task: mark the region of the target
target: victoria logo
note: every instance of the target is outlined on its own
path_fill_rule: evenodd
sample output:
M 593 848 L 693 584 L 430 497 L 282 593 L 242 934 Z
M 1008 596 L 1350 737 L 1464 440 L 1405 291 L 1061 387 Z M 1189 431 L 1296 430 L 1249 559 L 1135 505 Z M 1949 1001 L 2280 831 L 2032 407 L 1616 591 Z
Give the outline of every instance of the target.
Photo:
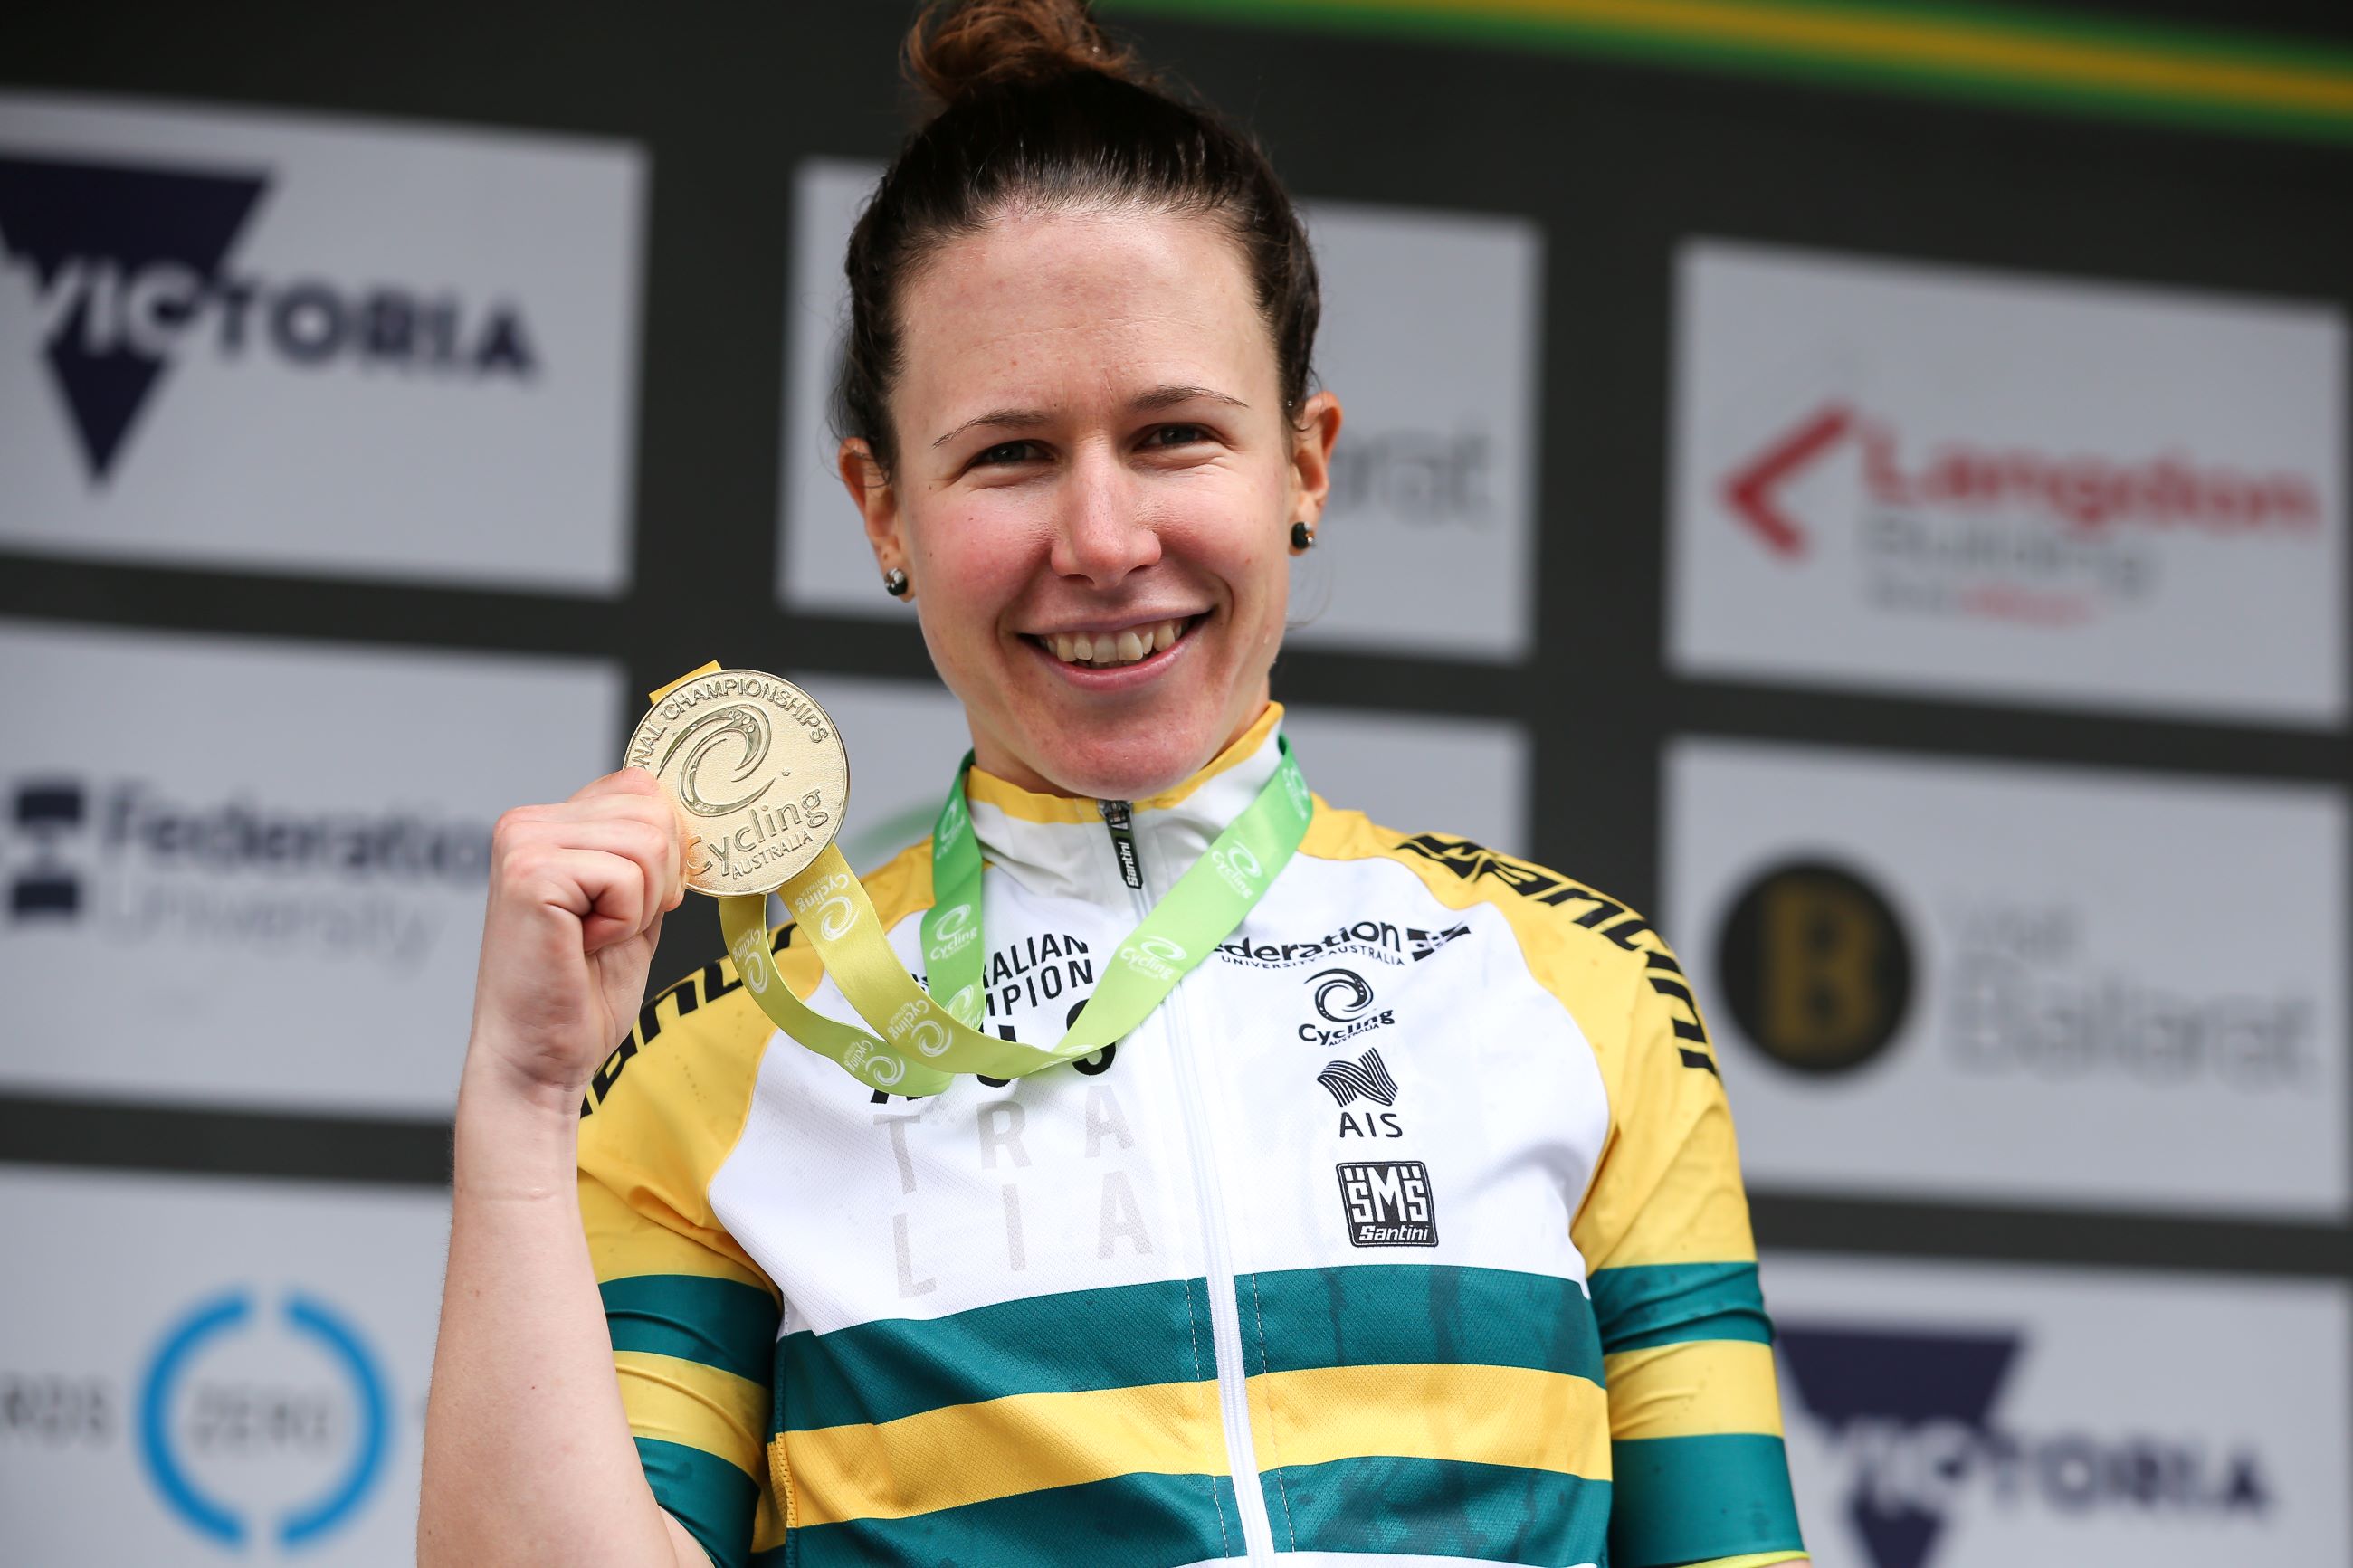
M 538 360 L 520 310 L 506 303 L 475 306 L 433 286 L 357 285 L 314 277 L 264 279 L 233 272 L 227 260 L 273 183 L 269 171 L 250 168 L 205 170 L 16 156 L 0 158 L 0 246 L 29 277 L 36 331 L 93 483 L 104 481 L 115 468 L 137 417 L 176 358 L 200 348 L 228 363 L 260 357 L 307 373 L 343 361 L 456 377 L 530 379 Z
M 1354 970 L 1336 967 L 1316 973 L 1307 982 L 1314 1011 L 1329 1028 L 1310 1022 L 1298 1025 L 1297 1035 L 1303 1041 L 1327 1047 L 1365 1032 L 1392 1025 L 1396 1018 L 1392 1009 L 1375 1009 L 1376 994 L 1370 984 Z
M 182 1316 L 165 1334 L 143 1377 L 136 1413 L 139 1455 L 148 1479 L 180 1521 L 222 1547 L 245 1548 L 260 1535 L 259 1516 L 272 1513 L 268 1532 L 281 1552 L 315 1546 L 352 1521 L 378 1489 L 385 1468 L 393 1405 L 376 1357 L 350 1320 L 314 1297 L 292 1292 L 281 1302 L 276 1323 L 287 1344 L 306 1359 L 323 1357 L 344 1387 L 333 1394 L 286 1388 L 248 1389 L 195 1376 L 195 1370 L 226 1342 L 262 1329 L 253 1293 L 240 1289 L 198 1304 Z M 266 1429 L 288 1449 L 289 1468 L 312 1454 L 327 1462 L 316 1491 L 278 1507 L 236 1498 L 218 1462 L 203 1463 L 207 1452 L 227 1446 L 249 1447 L 256 1429 Z M 249 1406 L 265 1399 L 270 1408 L 259 1413 Z
M 1887 1049 L 1905 1023 L 1913 996 L 1915 966 L 1911 943 L 1888 899 L 1853 870 L 1825 863 L 1801 860 L 1773 867 L 1754 879 L 1736 900 L 1719 935 L 1717 963 L 1722 991 L 1742 1031 L 1768 1058 L 1786 1068 L 1810 1074 L 1836 1074 L 1863 1067 Z
M 2262 1517 L 2272 1506 L 2271 1486 L 2256 1451 L 2198 1437 L 2066 1430 L 2020 1432 L 1996 1423 L 1994 1409 L 2025 1345 L 2019 1331 L 1968 1332 L 1790 1326 L 1784 1323 L 1776 1336 L 1799 1405 L 1833 1446 L 1833 1471 L 1847 1480 L 1846 1516 L 1873 1568 L 1940 1568 L 1936 1545 L 1956 1516 L 1983 1502 L 2044 1507 L 2076 1531 L 2101 1513 L 2134 1518 L 2138 1531 L 2168 1515 L 2224 1522 L 2233 1516 Z M 2217 1542 L 2213 1561 L 2254 1561 Z
M 60 780 L 20 783 L 14 791 L 13 814 L 19 839 L 30 847 L 29 863 L 16 869 L 9 879 L 9 911 L 12 921 L 72 919 L 82 908 L 82 880 L 58 858 L 59 842 L 82 828 L 86 813 L 85 794 L 79 783 Z

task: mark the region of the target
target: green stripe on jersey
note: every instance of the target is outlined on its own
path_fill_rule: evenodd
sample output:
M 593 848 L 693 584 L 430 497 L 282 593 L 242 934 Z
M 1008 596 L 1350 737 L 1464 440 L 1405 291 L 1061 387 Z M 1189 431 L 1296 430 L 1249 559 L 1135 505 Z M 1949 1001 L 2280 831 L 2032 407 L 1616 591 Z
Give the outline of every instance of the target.
M 701 1363 L 765 1385 L 771 1377 L 779 1306 L 764 1289 L 737 1281 L 704 1276 L 652 1275 L 620 1278 L 599 1284 L 613 1349 L 659 1354 Z
M 1592 1310 L 1577 1283 L 1556 1276 L 1468 1267 L 1362 1264 L 1237 1276 L 1236 1287 L 1247 1371 L 1250 1375 L 1324 1367 L 1428 1363 L 1515 1366 L 1601 1380 L 1601 1347 Z
M 1593 1303 L 1599 1324 L 1602 1349 L 1609 1353 L 1694 1341 L 1727 1340 L 1770 1344 L 1772 1338 L 1754 1263 L 1704 1263 L 1641 1266 L 1599 1270 L 1591 1279 Z
M 1194 1279 L 1059 1293 L 991 1304 L 934 1320 L 880 1320 L 820 1334 L 798 1331 L 782 1341 L 782 1402 L 778 1430 L 808 1430 L 854 1423 L 882 1423 L 924 1411 L 1020 1394 L 1072 1392 L 1206 1380 L 1217 1375 L 1208 1356 L 1207 1281 Z
M 1650 1568 L 1802 1547 L 1783 1440 L 1767 1435 L 1737 1434 L 1622 1440 L 1611 1446 L 1617 1504 L 1609 1535 L 1612 1568 Z
M 1612 1483 L 1539 1469 L 1461 1461 L 1373 1456 L 1269 1470 L 1261 1479 L 1278 1551 L 1391 1553 L 1525 1563 L 1585 1563 L 1603 1561 L 1612 1504 Z
M 752 1558 L 754 1568 L 1159 1568 L 1237 1555 L 1243 1550 L 1233 1485 L 1226 1476 L 1139 1474 L 1009 1496 L 898 1519 L 866 1519 L 792 1529 L 786 1543 Z
M 748 1559 L 758 1499 L 757 1484 L 732 1463 L 691 1446 L 640 1436 L 634 1439 L 642 1468 L 659 1503 L 683 1525 L 704 1549 L 714 1568 L 742 1568 Z

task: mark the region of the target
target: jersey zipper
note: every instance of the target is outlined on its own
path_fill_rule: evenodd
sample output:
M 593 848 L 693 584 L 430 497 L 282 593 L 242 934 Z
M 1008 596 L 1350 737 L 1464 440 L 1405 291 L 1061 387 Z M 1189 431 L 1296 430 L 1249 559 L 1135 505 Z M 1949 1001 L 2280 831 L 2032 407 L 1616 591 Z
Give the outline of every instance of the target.
M 1185 1025 L 1187 1016 L 1181 982 L 1156 1011 L 1171 1053 L 1200 1211 L 1221 1418 L 1247 1559 L 1251 1564 L 1271 1564 L 1273 1544 L 1250 1425 L 1235 1281 L 1219 1172 L 1209 1143 L 1207 1104 Z M 1149 914 L 1154 901 L 1145 885 L 1134 836 L 1131 805 L 1125 801 L 1103 801 L 1101 808 L 1122 879 L 1130 890 L 1139 921 Z

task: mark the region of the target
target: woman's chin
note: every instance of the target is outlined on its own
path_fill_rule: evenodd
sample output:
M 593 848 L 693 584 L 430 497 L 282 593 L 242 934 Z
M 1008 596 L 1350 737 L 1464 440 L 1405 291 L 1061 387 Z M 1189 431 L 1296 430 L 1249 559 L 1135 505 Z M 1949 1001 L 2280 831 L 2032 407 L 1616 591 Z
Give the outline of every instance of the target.
M 1157 795 L 1182 783 L 1214 757 L 1226 739 L 1209 725 L 1180 722 L 1123 725 L 1116 730 L 1100 731 L 1092 726 L 1072 727 L 1032 737 L 1030 763 L 1039 775 L 1062 793 L 1099 799 L 1134 800 Z

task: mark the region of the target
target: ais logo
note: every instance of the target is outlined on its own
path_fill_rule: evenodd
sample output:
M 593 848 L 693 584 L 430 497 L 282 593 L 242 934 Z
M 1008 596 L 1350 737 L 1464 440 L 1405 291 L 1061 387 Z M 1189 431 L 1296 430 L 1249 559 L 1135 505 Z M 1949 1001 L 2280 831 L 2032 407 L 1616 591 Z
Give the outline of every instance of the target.
M 2037 1509 L 2073 1522 L 2114 1516 L 2143 1530 L 2164 1520 L 2195 1518 L 2219 1524 L 2263 1520 L 2272 1507 L 2271 1484 L 2258 1453 L 2194 1435 L 2099 1432 L 2070 1428 L 2021 1431 L 1998 1422 L 1995 1409 L 2027 1342 L 2019 1331 L 1957 1332 L 1784 1325 L 1776 1335 L 1799 1405 L 1831 1442 L 1833 1469 L 1846 1489 L 1844 1514 L 1873 1568 L 1941 1568 L 1938 1548 L 1954 1521 L 1975 1509 Z M 2216 1563 L 2257 1561 L 2218 1547 Z
M 304 374 L 349 363 L 461 379 L 529 381 L 538 373 L 538 355 L 520 310 L 509 303 L 472 301 L 435 288 L 303 277 L 261 278 L 233 271 L 227 259 L 266 202 L 272 176 L 260 169 L 204 171 L 0 156 L 0 244 L 14 269 L 28 275 L 36 331 L 50 376 L 65 404 L 91 482 L 102 484 L 121 458 L 130 430 L 175 360 L 198 352 L 234 364 L 261 358 Z

